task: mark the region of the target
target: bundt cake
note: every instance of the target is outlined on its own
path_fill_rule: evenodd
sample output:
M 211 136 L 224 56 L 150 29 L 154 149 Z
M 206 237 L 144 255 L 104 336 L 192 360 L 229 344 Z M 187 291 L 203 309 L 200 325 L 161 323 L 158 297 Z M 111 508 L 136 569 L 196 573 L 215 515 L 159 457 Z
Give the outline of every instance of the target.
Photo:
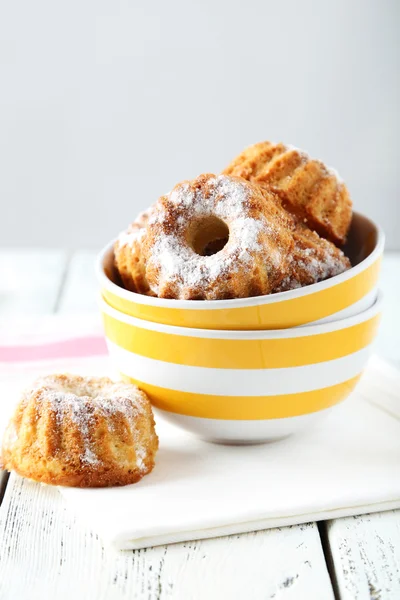
M 82 377 L 75 375 L 49 375 L 36 381 L 31 388 L 25 391 L 5 432 L 2 449 L 2 463 L 4 468 L 40 482 L 57 485 L 83 487 L 99 487 L 131 484 L 136 482 L 152 470 L 158 443 L 151 406 L 147 396 L 135 386 L 127 383 L 115 383 L 107 378 Z
M 151 207 L 148 211 L 142 212 L 128 228 L 128 229 L 120 234 L 114 246 L 114 250 L 115 264 L 120 275 L 125 288 L 131 291 L 148 295 L 153 295 L 149 287 L 145 274 L 145 266 L 143 258 L 141 241 L 152 210 Z
M 335 171 L 326 167 L 321 161 L 312 159 L 304 152 L 291 146 L 281 143 L 261 142 L 246 149 L 232 161 L 230 165 L 224 170 L 225 174 L 241 177 L 262 186 L 275 193 L 282 203 L 283 207 L 301 218 L 311 228 L 318 232 L 321 236 L 330 240 L 339 245 L 345 242 L 352 216 L 352 205 L 347 188 Z
M 279 292 L 286 291 L 309 285 L 329 278 L 339 274 L 351 267 L 350 261 L 339 248 L 302 224 L 298 223 L 293 233 L 294 243 L 294 248 L 288 274 L 272 292 Z
M 294 243 L 292 234 L 293 218 L 271 196 L 267 191 L 242 179 L 228 176 L 207 174 L 179 184 L 168 195 L 161 197 L 156 204 L 141 241 L 143 259 L 146 266 L 146 278 L 151 289 L 159 298 L 192 299 L 209 300 L 255 296 L 270 293 L 286 277 Z

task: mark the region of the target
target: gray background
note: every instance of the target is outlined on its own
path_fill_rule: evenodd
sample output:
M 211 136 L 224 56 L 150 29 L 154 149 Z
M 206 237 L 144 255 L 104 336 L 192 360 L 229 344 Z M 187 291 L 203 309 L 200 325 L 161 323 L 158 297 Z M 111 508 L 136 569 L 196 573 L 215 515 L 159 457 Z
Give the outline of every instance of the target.
M 399 132 L 399 2 L 395 0 L 277 1 L 236 2 L 229 0 L 127 2 L 78 0 L 66 2 L 24 0 L 0 4 L 0 196 L 1 202 L 0 245 L 63 246 L 69 248 L 101 246 L 132 220 L 134 216 L 180 180 L 205 172 L 218 172 L 245 146 L 264 139 L 281 140 L 305 149 L 337 169 L 348 184 L 356 208 L 379 220 L 386 230 L 389 247 L 400 248 L 398 158 Z

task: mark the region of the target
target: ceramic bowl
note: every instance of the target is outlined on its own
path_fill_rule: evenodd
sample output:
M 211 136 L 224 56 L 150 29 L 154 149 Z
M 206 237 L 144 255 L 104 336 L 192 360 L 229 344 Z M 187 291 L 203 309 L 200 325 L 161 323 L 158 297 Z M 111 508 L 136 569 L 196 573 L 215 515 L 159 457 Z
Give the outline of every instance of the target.
M 103 297 L 110 306 L 127 315 L 153 322 L 176 326 L 206 329 L 251 330 L 285 329 L 315 322 L 329 322 L 358 314 L 374 304 L 377 296 L 377 284 L 384 244 L 384 235 L 380 228 L 363 215 L 355 213 L 353 219 L 345 252 L 350 257 L 353 267 L 344 273 L 322 282 L 291 291 L 269 295 L 240 299 L 210 301 L 180 300 L 172 300 L 149 297 L 128 291 L 119 285 L 118 274 L 114 266 L 113 243 L 109 244 L 100 254 L 97 264 L 97 273 Z
M 373 306 L 358 315 L 332 322 L 287 330 L 257 331 L 235 331 L 196 329 L 164 325 L 131 317 L 109 306 L 104 300 L 100 301 L 106 337 L 112 361 L 124 379 L 135 383 L 147 392 L 154 406 L 173 423 L 203 438 L 215 441 L 237 443 L 252 443 L 277 439 L 294 433 L 325 413 L 348 396 L 356 384 L 367 361 L 377 329 L 381 307 L 381 300 L 379 295 Z

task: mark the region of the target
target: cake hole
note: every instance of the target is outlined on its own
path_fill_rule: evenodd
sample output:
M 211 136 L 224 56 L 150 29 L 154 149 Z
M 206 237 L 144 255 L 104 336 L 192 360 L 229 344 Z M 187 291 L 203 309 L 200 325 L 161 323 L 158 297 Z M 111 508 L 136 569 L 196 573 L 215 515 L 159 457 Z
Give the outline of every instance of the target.
M 229 239 L 229 229 L 225 222 L 214 216 L 209 216 L 196 221 L 188 228 L 187 235 L 188 242 L 193 249 L 195 253 L 201 256 L 209 256 L 219 253 L 225 246 Z

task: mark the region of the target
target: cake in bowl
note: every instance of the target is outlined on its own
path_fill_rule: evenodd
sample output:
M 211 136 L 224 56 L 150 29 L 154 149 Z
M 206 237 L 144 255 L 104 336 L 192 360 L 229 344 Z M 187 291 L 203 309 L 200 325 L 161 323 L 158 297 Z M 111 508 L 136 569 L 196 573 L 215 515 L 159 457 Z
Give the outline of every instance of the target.
M 117 241 L 114 247 L 115 263 L 124 286 L 131 291 L 142 292 L 161 298 L 184 300 L 220 300 L 261 296 L 311 284 L 344 272 L 350 267 L 350 261 L 340 249 L 311 230 L 301 221 L 280 205 L 271 191 L 241 178 L 224 175 L 203 174 L 193 180 L 181 182 L 168 194 L 159 198 L 151 210 L 150 216 L 142 227 L 135 223 Z
M 115 264 L 114 241 L 110 241 L 97 256 L 96 271 L 102 298 L 113 308 L 127 315 L 160 324 L 206 329 L 239 330 L 261 330 L 290 328 L 321 321 L 328 322 L 355 315 L 371 307 L 377 298 L 379 277 L 385 240 L 384 233 L 380 227 L 364 215 L 354 212 L 346 244 L 343 249 L 345 256 L 350 258 L 352 267 L 335 276 L 305 285 L 308 278 L 307 272 L 303 273 L 301 267 L 284 281 L 285 290 L 261 296 L 218 300 L 181 300 L 155 297 L 130 291 L 125 289 Z M 299 258 L 307 248 L 308 242 L 300 236 L 296 245 L 301 252 L 295 252 Z M 316 265 L 309 262 L 309 266 L 314 269 Z M 297 280 L 300 276 L 301 285 Z
M 227 330 L 259 330 L 291 328 L 322 321 L 327 322 L 354 315 L 371 307 L 377 298 L 377 284 L 385 237 L 378 226 L 363 215 L 354 212 L 347 188 L 335 170 L 312 158 L 305 152 L 288 145 L 263 142 L 245 150 L 220 175 L 206 174 L 178 183 L 171 192 L 160 197 L 123 232 L 116 241 L 109 243 L 99 256 L 97 270 L 102 297 L 111 307 L 127 315 L 156 323 L 185 327 Z
M 313 159 L 304 151 L 289 145 L 266 141 L 249 146 L 229 164 L 224 171 L 225 174 L 238 176 L 257 184 L 273 192 L 287 210 L 297 215 L 311 228 L 318 232 L 321 236 L 341 245 L 345 243 L 352 217 L 352 203 L 347 187 L 334 169 L 327 167 L 322 161 Z
M 116 266 L 124 286 L 128 290 L 147 295 L 152 295 L 146 276 L 146 269 L 142 251 L 142 241 L 152 210 L 151 208 L 139 214 L 126 230 L 121 233 L 116 242 L 114 250 Z
M 1 456 L 3 468 L 39 482 L 63 486 L 86 487 L 100 487 L 125 485 L 137 482 L 153 469 L 158 443 L 151 406 L 147 396 L 134 385 L 126 383 L 116 383 L 105 377 L 82 377 L 77 375 L 57 374 L 40 378 L 23 393 L 4 434 Z

